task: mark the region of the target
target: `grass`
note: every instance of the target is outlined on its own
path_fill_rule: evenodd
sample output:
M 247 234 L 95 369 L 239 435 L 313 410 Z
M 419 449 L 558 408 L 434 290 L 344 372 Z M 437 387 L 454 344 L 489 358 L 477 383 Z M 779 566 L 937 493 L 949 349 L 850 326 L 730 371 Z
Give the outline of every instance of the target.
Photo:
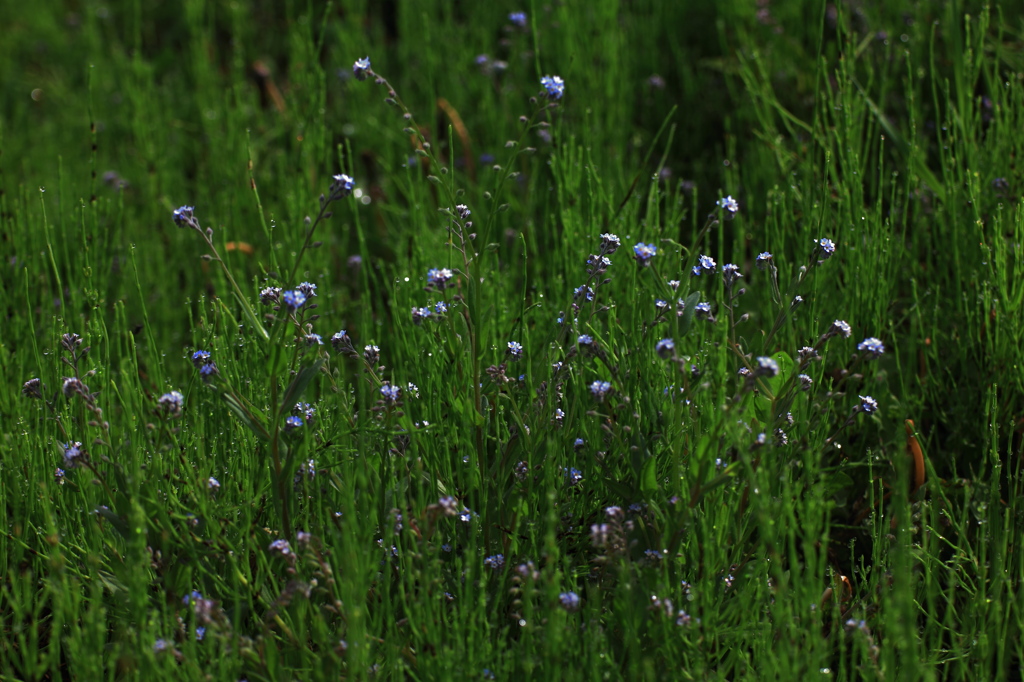
M 1024 420 L 1022 232 L 1023 14 L 969 3 L 668 2 L 462 3 L 210 3 L 192 0 L 180 4 L 123 2 L 0 8 L 3 96 L 0 108 L 1 391 L 0 482 L 0 674 L 5 679 L 524 679 L 1021 679 L 1021 463 Z M 284 302 L 302 281 L 317 289 L 301 307 Z M 540 77 L 562 76 L 564 97 L 547 97 Z M 370 55 L 370 78 L 353 78 L 353 61 Z

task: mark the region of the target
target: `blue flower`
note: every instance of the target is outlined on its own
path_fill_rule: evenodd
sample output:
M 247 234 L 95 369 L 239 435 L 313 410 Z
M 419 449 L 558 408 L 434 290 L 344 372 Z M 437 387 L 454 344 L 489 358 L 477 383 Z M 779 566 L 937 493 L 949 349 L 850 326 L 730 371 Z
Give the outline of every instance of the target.
M 698 319 L 710 320 L 712 319 L 710 302 L 701 302 L 695 305 L 695 314 Z
M 434 307 L 435 311 L 438 315 L 442 315 L 448 311 L 448 305 L 444 301 L 440 301 L 436 303 Z
M 602 401 L 611 392 L 612 388 L 611 384 L 609 382 L 597 380 L 592 383 L 589 388 L 594 397 L 599 401 Z
M 158 404 L 171 418 L 176 418 L 181 416 L 183 404 L 183 395 L 178 391 L 172 391 L 162 395 L 158 400 Z
M 432 313 L 430 309 L 425 307 L 418 308 L 414 306 L 411 311 L 412 320 L 414 324 L 419 325 L 426 319 L 430 317 Z
M 698 264 L 699 265 L 694 265 L 691 271 L 693 276 L 700 276 L 702 273 L 702 269 L 700 265 Z
M 883 343 L 878 338 L 870 337 L 863 340 L 857 347 L 858 350 L 866 352 L 869 358 L 876 358 L 881 356 L 885 350 Z
M 354 187 L 354 182 L 353 178 L 345 174 L 337 174 L 332 177 L 331 194 L 333 198 L 348 196 Z
M 76 467 L 84 456 L 84 452 L 82 450 L 82 442 L 70 442 L 65 446 L 64 457 L 65 466 L 68 470 Z
M 639 242 L 634 247 L 634 258 L 640 266 L 648 266 L 650 261 L 657 254 L 657 247 L 653 244 L 646 244 Z
M 587 285 L 581 285 L 574 290 L 574 294 L 573 298 L 576 299 L 583 297 L 588 301 L 594 301 L 594 292 L 592 288 Z
M 569 480 L 569 485 L 572 486 L 576 485 L 583 480 L 583 476 L 581 471 L 575 468 L 570 468 L 566 471 L 566 475 Z
M 817 241 L 817 247 L 820 251 L 822 255 L 822 260 L 826 260 L 832 256 L 836 249 L 835 243 L 831 240 L 827 238 L 823 238 Z
M 771 253 L 766 251 L 759 254 L 756 259 L 756 267 L 761 270 L 767 269 L 769 265 L 772 261 L 773 257 Z
M 495 571 L 500 570 L 504 566 L 505 560 L 503 554 L 497 554 L 485 558 L 484 565 Z
M 385 402 L 392 404 L 396 403 L 400 396 L 401 391 L 400 387 L 386 384 L 381 387 L 380 392 Z
M 306 282 L 302 282 L 295 288 L 303 294 L 304 294 L 307 299 L 316 296 L 316 291 L 317 285 L 312 283 Z
M 371 65 L 369 57 L 356 60 L 353 66 L 353 73 L 356 79 L 361 81 L 366 79 L 370 69 Z
M 294 311 L 303 306 L 306 301 L 306 296 L 302 291 L 296 290 L 284 291 L 282 298 L 286 306 L 290 311 Z
M 202 367 L 204 365 L 211 363 L 211 356 L 209 352 L 204 350 L 198 350 L 193 353 L 191 360 L 193 364 L 197 369 Z
M 307 346 L 322 345 L 324 344 L 322 338 L 319 334 L 312 333 L 305 335 L 304 340 Z
M 709 272 L 713 272 L 716 268 L 716 264 L 715 260 L 710 257 L 705 255 L 700 255 L 698 264 L 701 268 Z
M 513 12 L 508 15 L 509 21 L 517 27 L 525 29 L 527 25 L 527 15 L 523 12 Z
M 292 415 L 288 417 L 285 421 L 285 431 L 293 431 L 302 427 L 304 423 L 301 417 Z
M 878 409 L 878 403 L 872 396 L 859 396 L 861 403 L 859 406 L 859 410 L 869 414 L 876 412 Z
M 842 320 L 835 320 L 826 334 L 828 337 L 840 335 L 844 338 L 849 338 L 852 332 L 852 330 L 849 324 Z
M 178 227 L 183 227 L 192 224 L 193 218 L 194 207 L 186 205 L 184 205 L 173 211 L 172 216 L 173 220 Z
M 443 289 L 447 287 L 449 282 L 453 277 L 453 273 L 449 268 L 434 269 L 429 270 L 427 274 L 428 285 L 430 285 L 439 289 Z
M 593 338 L 590 335 L 584 334 L 577 337 L 577 344 L 583 346 L 591 346 L 594 342 Z
M 213 376 L 219 373 L 219 370 L 214 362 L 209 362 L 203 365 L 199 369 L 199 373 L 204 379 L 208 379 Z
M 585 442 L 583 438 L 576 438 L 574 442 L 574 449 L 578 450 L 584 447 L 585 446 Z
M 519 342 L 513 341 L 509 341 L 507 345 L 507 352 L 513 360 L 517 360 L 521 358 L 523 354 L 523 346 Z
M 737 265 L 729 263 L 723 266 L 722 272 L 724 283 L 727 288 L 731 288 L 737 279 L 741 278 L 742 276 Z
M 756 366 L 755 371 L 756 376 L 774 377 L 778 375 L 780 370 L 776 361 L 769 357 L 757 357 L 755 362 Z
M 730 217 L 734 216 L 739 210 L 738 202 L 730 196 L 727 196 L 718 200 L 717 205 L 721 208 L 728 212 L 729 216 Z
M 564 93 L 564 82 L 560 76 L 545 76 L 541 78 L 541 84 L 545 89 L 547 98 L 554 101 L 560 100 Z
M 602 233 L 600 236 L 602 240 L 601 247 L 602 254 L 610 254 L 615 252 L 620 247 L 621 243 L 620 239 L 615 234 L 607 233 Z
M 657 342 L 655 349 L 660 358 L 666 359 L 672 356 L 675 348 L 673 339 L 669 338 L 665 338 Z

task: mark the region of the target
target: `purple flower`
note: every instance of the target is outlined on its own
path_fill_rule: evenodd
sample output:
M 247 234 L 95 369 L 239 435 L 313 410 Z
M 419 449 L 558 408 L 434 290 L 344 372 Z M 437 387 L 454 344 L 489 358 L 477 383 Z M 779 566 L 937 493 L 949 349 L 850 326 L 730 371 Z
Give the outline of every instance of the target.
M 523 12 L 513 12 L 508 15 L 509 21 L 516 26 L 522 29 L 525 29 L 527 25 L 527 15 Z
M 385 402 L 391 404 L 396 403 L 400 397 L 401 391 L 400 387 L 386 384 L 381 387 L 380 392 Z

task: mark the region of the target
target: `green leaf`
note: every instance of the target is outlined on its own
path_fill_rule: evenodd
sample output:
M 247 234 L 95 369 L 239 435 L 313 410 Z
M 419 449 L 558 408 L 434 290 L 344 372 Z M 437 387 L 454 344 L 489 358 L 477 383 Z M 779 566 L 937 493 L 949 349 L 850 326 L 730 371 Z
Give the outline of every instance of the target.
M 248 429 L 264 442 L 269 442 L 270 437 L 264 425 L 258 422 L 255 416 L 233 396 L 230 393 L 224 392 L 220 395 L 230 409 Z
M 685 300 L 683 313 L 680 325 L 680 337 L 684 337 L 688 332 L 692 324 L 695 312 L 695 307 L 699 301 L 702 293 L 698 290 L 691 293 Z
M 291 410 L 299 400 L 309 384 L 319 371 L 324 361 L 318 358 L 308 365 L 299 370 L 295 377 L 285 391 L 278 414 L 283 414 Z
M 650 496 L 658 490 L 657 473 L 657 461 L 655 457 L 651 456 L 645 462 L 642 469 L 640 484 L 640 489 L 646 496 Z

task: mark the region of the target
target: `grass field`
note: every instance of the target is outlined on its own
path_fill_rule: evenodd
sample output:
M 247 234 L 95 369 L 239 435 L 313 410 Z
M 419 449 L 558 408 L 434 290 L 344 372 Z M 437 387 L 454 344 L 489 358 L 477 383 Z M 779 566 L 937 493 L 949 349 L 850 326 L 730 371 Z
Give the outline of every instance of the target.
M 0 3 L 0 373 L 0 678 L 7 680 L 667 679 L 1022 680 L 1024 421 L 1024 166 L 1024 11 L 975 3 L 661 0 L 248 2 Z

